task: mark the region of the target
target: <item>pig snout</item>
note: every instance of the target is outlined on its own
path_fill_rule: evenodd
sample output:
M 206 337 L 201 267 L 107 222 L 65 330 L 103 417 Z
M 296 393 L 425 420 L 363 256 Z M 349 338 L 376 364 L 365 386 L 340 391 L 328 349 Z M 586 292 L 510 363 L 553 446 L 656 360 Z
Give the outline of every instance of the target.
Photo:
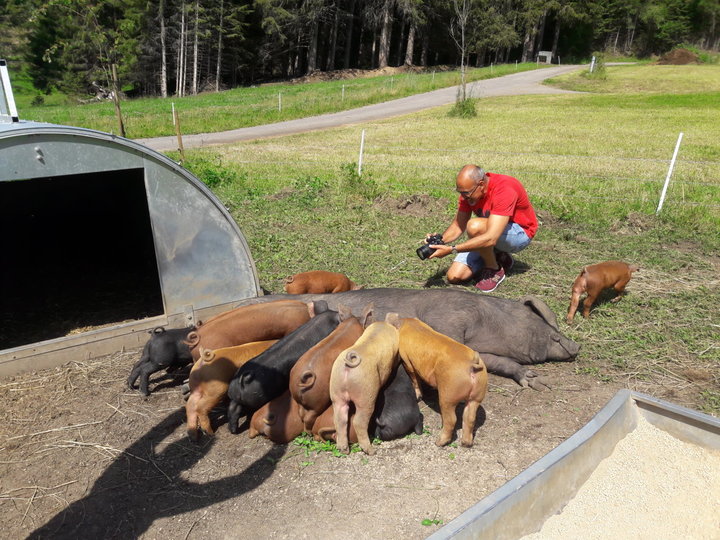
M 548 349 L 546 354 L 547 360 L 556 361 L 567 361 L 575 359 L 580 350 L 580 345 L 558 333 L 551 335 L 551 339 L 548 345 Z

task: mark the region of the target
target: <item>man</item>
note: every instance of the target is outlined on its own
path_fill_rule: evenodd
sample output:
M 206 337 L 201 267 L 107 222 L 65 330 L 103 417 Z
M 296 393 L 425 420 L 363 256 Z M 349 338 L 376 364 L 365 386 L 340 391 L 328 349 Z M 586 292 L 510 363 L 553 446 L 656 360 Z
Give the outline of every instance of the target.
M 478 279 L 476 287 L 484 292 L 493 292 L 505 278 L 505 274 L 513 265 L 512 253 L 516 253 L 528 246 L 537 231 L 538 223 L 535 213 L 524 188 L 518 180 L 510 176 L 487 172 L 475 165 L 467 165 L 457 174 L 456 189 L 460 195 L 458 209 L 454 220 L 442 235 L 445 245 L 431 245 L 435 250 L 429 258 L 442 258 L 452 253 L 457 255 L 447 272 L 447 280 L 451 283 L 461 283 L 474 277 Z M 451 244 L 466 231 L 469 239 L 456 245 Z M 473 218 L 473 211 L 478 217 Z

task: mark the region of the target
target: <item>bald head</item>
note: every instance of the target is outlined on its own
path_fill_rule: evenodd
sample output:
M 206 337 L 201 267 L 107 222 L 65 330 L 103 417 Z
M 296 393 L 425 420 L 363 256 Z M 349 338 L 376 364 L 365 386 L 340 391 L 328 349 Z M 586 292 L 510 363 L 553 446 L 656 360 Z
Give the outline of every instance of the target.
M 476 185 L 483 180 L 485 175 L 485 171 L 481 168 L 476 165 L 468 164 L 461 169 L 457 176 L 457 181 L 459 182 L 462 180 Z
M 463 167 L 456 177 L 456 190 L 468 201 L 472 204 L 485 194 L 486 188 L 484 180 L 486 175 L 484 170 L 478 166 L 469 164 Z

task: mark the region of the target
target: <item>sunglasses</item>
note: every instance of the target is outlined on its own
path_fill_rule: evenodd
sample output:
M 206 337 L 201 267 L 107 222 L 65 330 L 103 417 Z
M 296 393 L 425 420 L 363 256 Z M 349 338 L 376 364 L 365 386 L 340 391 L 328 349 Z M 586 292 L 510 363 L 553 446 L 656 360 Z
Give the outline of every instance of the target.
M 461 196 L 468 198 L 477 190 L 480 185 L 479 182 L 472 190 L 468 191 L 464 191 L 456 190 Z

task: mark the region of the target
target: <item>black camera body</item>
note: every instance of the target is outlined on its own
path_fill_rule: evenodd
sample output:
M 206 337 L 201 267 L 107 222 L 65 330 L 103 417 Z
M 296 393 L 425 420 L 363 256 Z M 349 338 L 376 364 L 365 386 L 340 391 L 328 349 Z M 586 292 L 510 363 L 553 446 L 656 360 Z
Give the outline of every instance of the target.
M 431 256 L 435 249 L 430 247 L 430 245 L 445 245 L 441 234 L 436 234 L 429 237 L 428 236 L 427 243 L 423 245 L 416 250 L 418 257 L 422 260 L 424 260 Z

